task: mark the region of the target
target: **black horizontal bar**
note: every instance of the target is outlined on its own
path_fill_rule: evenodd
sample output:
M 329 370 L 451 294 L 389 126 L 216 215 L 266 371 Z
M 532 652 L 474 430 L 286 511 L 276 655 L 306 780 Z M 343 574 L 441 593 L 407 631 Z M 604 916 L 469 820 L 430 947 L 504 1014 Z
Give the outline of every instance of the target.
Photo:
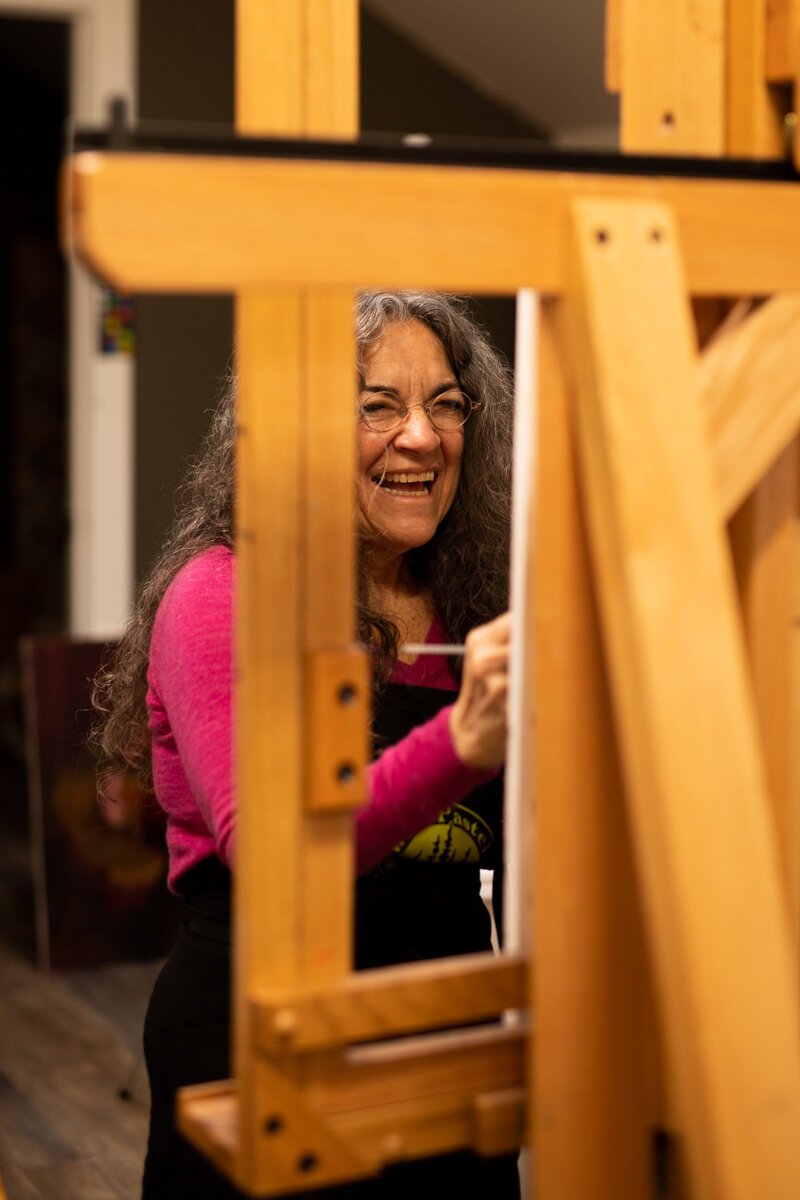
M 108 127 L 80 127 L 71 131 L 69 151 L 132 152 L 342 162 L 469 167 L 634 176 L 650 176 L 763 182 L 800 181 L 791 159 L 747 159 L 625 154 L 616 152 L 563 148 L 544 142 L 511 139 L 429 138 L 425 135 L 362 135 L 356 140 L 290 139 L 239 136 L 228 126 L 181 126 L 151 122 L 128 128 L 117 108 Z

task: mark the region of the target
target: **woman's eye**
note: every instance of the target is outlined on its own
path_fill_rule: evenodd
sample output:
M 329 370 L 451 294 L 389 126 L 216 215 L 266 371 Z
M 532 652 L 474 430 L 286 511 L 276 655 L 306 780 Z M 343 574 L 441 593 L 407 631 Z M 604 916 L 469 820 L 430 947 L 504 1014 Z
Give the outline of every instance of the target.
M 435 412 L 448 413 L 459 413 L 463 412 L 465 405 L 464 397 L 460 394 L 440 396 L 434 401 L 433 408 Z
M 372 400 L 362 404 L 362 411 L 368 416 L 375 415 L 379 415 L 393 410 L 394 407 L 389 400 Z

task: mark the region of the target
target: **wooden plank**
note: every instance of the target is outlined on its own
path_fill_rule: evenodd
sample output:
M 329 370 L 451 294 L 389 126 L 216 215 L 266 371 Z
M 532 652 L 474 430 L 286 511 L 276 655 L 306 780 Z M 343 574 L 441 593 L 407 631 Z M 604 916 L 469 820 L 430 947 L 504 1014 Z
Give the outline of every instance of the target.
M 236 98 L 237 128 L 242 132 L 354 137 L 358 130 L 358 6 L 348 0 L 269 0 L 236 0 Z
M 519 1144 L 524 1107 L 522 1085 L 524 1081 L 522 1033 L 498 1029 L 488 1032 L 478 1031 L 420 1045 L 410 1056 L 403 1045 L 348 1065 L 319 1084 L 305 1113 L 305 1122 L 312 1122 L 316 1114 L 324 1114 L 324 1124 L 336 1138 L 358 1147 L 371 1172 L 388 1162 L 446 1153 L 483 1139 L 485 1149 L 500 1153 Z M 238 1104 L 233 1084 L 198 1085 L 182 1090 L 180 1123 L 223 1169 L 228 1161 L 226 1149 L 237 1141 Z M 289 1117 L 296 1115 L 284 1108 L 273 1092 L 273 1110 L 268 1119 L 289 1163 L 294 1143 Z M 271 1195 L 280 1189 L 291 1191 L 307 1188 L 312 1181 L 289 1168 L 265 1181 L 259 1194 Z M 307 1144 L 313 1147 L 316 1127 L 309 1124 Z M 277 1080 L 275 1092 L 280 1094 L 281 1084 Z
M 264 1125 L 264 1114 L 282 1086 L 292 1093 L 292 1068 L 285 1076 L 256 1054 L 249 996 L 257 988 L 336 978 L 351 965 L 353 853 L 350 812 L 318 813 L 308 805 L 307 749 L 316 732 L 309 724 L 306 668 L 311 654 L 349 649 L 353 640 L 354 536 L 353 294 L 332 289 L 323 298 L 293 289 L 269 298 L 248 289 L 238 297 L 237 326 L 241 411 L 238 648 L 239 851 L 236 884 L 236 1065 L 239 1143 L 231 1166 L 238 1184 L 257 1191 L 286 1184 L 294 1169 Z M 282 0 L 266 5 L 256 0 L 239 0 L 237 11 L 237 129 L 250 133 L 351 135 L 355 130 L 357 85 L 356 8 L 354 0 Z M 318 1130 L 325 1165 L 313 1174 L 317 1184 L 332 1183 L 363 1174 L 362 1161 L 329 1132 Z M 266 847 L 281 846 L 281 871 L 263 871 Z M 304 1068 L 326 1071 L 325 1056 Z M 364 751 L 353 765 L 360 772 Z M 294 1123 L 305 1127 L 299 1109 Z
M 800 358 L 796 346 L 800 320 L 800 295 L 790 293 L 772 298 L 741 323 L 712 342 L 698 362 L 696 377 L 710 445 L 713 472 L 722 519 L 729 520 L 800 429 Z
M 305 655 L 323 651 L 354 652 L 355 596 L 355 416 L 354 395 L 355 361 L 353 293 L 331 289 L 325 294 L 310 293 L 305 297 L 303 350 L 305 382 L 302 465 L 302 526 L 294 554 L 300 556 L 303 574 L 302 645 Z M 299 978 L 307 981 L 335 979 L 352 968 L 352 945 L 354 856 L 351 811 L 329 814 L 308 812 L 304 825 L 302 877 L 299 898 L 302 914 L 302 967 Z M 353 755 L 356 776 L 364 768 L 367 752 L 366 724 L 358 753 Z M 308 722 L 309 705 L 303 735 L 307 759 L 317 735 Z
M 234 1176 L 238 1168 L 240 1139 L 240 1113 L 239 1096 L 236 1082 L 231 1080 L 190 1086 L 181 1089 L 177 1096 L 176 1116 L 177 1126 L 181 1133 L 209 1158 L 219 1171 L 229 1176 Z
M 785 157 L 786 148 L 784 110 L 780 93 L 769 85 L 765 73 L 765 62 L 767 38 L 767 15 L 771 0 L 728 0 L 727 12 L 726 61 L 726 153 L 741 157 Z
M 305 132 L 306 109 L 304 91 L 305 58 L 303 49 L 306 33 L 306 0 L 271 0 L 268 5 L 261 0 L 235 0 L 235 57 L 236 67 L 235 90 L 236 124 L 239 133 L 301 135 Z
M 305 114 L 303 132 L 309 135 L 331 136 L 347 139 L 357 137 L 359 129 L 359 5 L 354 0 L 306 0 L 306 16 L 304 82 Z
M 726 0 L 673 0 L 672 4 L 629 2 L 621 8 L 621 146 L 628 152 L 717 155 L 725 151 L 725 34 Z
M 578 425 L 592 547 L 650 942 L 654 952 L 671 1069 L 694 1195 L 701 1200 L 796 1197 L 800 1189 L 800 1044 L 798 988 L 785 905 L 776 868 L 776 850 L 739 629 L 734 587 L 719 522 L 699 411 L 693 392 L 693 332 L 674 226 L 663 206 L 584 202 L 575 205 L 575 290 L 571 304 L 578 380 Z
M 294 285 L 422 287 L 493 293 L 515 292 L 523 286 L 556 293 L 564 288 L 569 204 L 577 195 L 659 199 L 673 207 L 681 233 L 688 283 L 693 295 L 759 295 L 800 288 L 800 190 L 794 184 L 639 178 L 409 166 L 84 153 L 73 157 L 69 179 L 72 244 L 87 265 L 105 279 L 133 290 L 230 291 L 239 288 Z
M 650 1128 L 656 1117 L 651 1072 L 656 1055 L 647 963 L 602 653 L 578 487 L 559 304 L 544 304 L 539 331 L 539 476 L 531 524 L 535 554 L 531 561 L 533 614 L 529 621 L 537 631 L 535 652 L 536 728 L 531 752 L 536 794 L 535 858 L 532 867 L 536 967 L 531 1008 L 536 1021 L 536 1046 L 531 1064 L 533 1112 L 531 1138 L 537 1197 L 548 1200 L 574 1196 L 590 1200 L 639 1200 L 650 1193 Z
M 618 93 L 622 85 L 621 50 L 621 41 L 622 9 L 624 0 L 605 0 L 604 53 L 604 81 L 606 89 L 612 93 Z
M 407 1033 L 442 1025 L 458 1025 L 499 1016 L 504 1010 L 525 1008 L 526 961 L 517 956 L 470 955 L 396 967 L 390 967 L 352 974 L 330 986 L 261 993 L 255 997 L 257 1044 L 266 1052 L 294 1053 Z
M 474 1093 L 517 1086 L 525 1079 L 524 1045 L 528 1030 L 522 1026 L 511 1028 L 492 1026 L 389 1041 L 353 1049 L 348 1054 L 345 1068 L 305 1084 L 305 1096 L 316 1111 L 327 1114 L 370 1108 L 390 1100 L 399 1102 L 451 1092 Z
M 796 14 L 796 0 L 768 0 L 766 12 L 765 65 L 766 78 L 774 82 L 792 81 L 794 74 L 792 67 L 792 37 L 793 19 Z
M 762 745 L 775 824 L 781 871 L 796 945 L 800 948 L 800 760 L 797 731 L 800 720 L 800 663 L 798 633 L 800 610 L 800 561 L 797 518 L 800 511 L 800 450 L 795 439 L 778 459 L 730 526 Z
M 303 940 L 301 838 L 303 740 L 302 567 L 297 547 L 302 544 L 302 439 L 303 435 L 302 304 L 297 293 L 240 296 L 237 308 L 237 394 L 239 433 L 237 455 L 238 561 L 236 643 L 238 668 L 236 745 L 238 813 L 235 877 L 236 918 L 234 927 L 235 1071 L 248 1117 L 242 1117 L 242 1178 L 250 1172 L 260 1141 L 255 1117 L 261 1082 L 251 1050 L 249 992 L 256 987 L 294 983 L 300 976 Z M 265 847 L 280 846 L 281 870 L 264 870 Z

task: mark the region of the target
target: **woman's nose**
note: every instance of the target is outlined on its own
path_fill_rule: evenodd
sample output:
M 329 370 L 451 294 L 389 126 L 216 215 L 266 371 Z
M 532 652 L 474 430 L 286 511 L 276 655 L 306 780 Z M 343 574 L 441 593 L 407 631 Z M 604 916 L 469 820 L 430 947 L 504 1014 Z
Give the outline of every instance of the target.
M 397 436 L 395 440 L 408 445 L 436 445 L 439 439 L 437 432 L 433 426 L 425 409 L 420 403 L 408 408 L 406 417 L 399 428 Z

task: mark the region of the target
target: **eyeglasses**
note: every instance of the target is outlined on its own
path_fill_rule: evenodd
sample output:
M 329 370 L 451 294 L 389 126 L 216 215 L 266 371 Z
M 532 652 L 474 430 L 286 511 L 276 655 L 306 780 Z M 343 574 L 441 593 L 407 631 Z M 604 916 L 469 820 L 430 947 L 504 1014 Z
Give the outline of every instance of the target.
M 435 430 L 443 432 L 454 430 L 463 426 L 471 414 L 482 407 L 481 402 L 475 401 L 458 389 L 453 389 L 438 396 L 426 404 L 407 405 L 397 397 L 387 393 L 376 393 L 359 403 L 359 415 L 366 425 L 377 432 L 386 433 L 400 426 L 406 419 L 411 408 L 422 406 Z

